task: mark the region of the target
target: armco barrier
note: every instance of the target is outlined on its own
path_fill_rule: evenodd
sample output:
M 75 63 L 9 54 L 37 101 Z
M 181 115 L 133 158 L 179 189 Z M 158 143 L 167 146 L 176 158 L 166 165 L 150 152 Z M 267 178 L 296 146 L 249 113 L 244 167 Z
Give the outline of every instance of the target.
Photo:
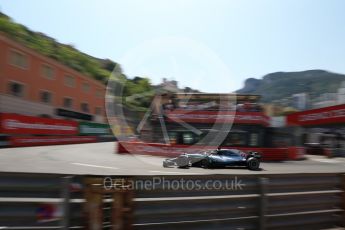
M 14 173 L 0 173 L 0 229 L 16 229 L 20 228 L 31 229 L 67 229 L 71 226 L 82 226 L 83 222 L 82 217 L 82 207 L 80 198 L 82 198 L 82 187 L 81 178 L 77 176 L 44 174 Z
M 304 147 L 294 146 L 289 146 L 287 152 L 288 150 L 288 159 L 291 160 L 302 160 L 306 159 L 305 154 L 305 149 Z
M 142 190 L 136 191 L 134 218 L 134 229 L 254 229 L 324 229 L 339 226 L 344 226 L 344 197 L 340 196 L 345 193 L 341 189 L 344 177 L 336 174 L 292 174 L 290 175 L 266 175 L 262 177 L 252 176 L 238 176 L 244 185 L 243 189 L 226 191 L 222 189 L 209 191 L 201 189 L 197 191 L 162 189 L 163 185 L 176 180 L 199 181 L 202 186 L 209 180 L 219 181 L 234 180 L 234 176 L 225 175 L 209 176 L 168 176 L 160 177 L 163 182 L 154 190 Z M 146 177 L 136 177 L 135 180 L 149 179 Z
M 47 118 L 38 117 L 30 116 L 15 114 L 4 113 L 0 113 L 0 133 L 7 134 L 32 135 L 78 135 L 78 123 L 75 121 Z
M 177 229 L 181 230 L 206 229 L 311 229 L 326 229 L 340 227 L 345 227 L 345 175 L 330 173 L 315 174 L 253 175 L 194 175 L 142 176 L 114 176 L 105 178 L 98 176 L 78 176 L 43 174 L 10 173 L 0 173 L 0 229 L 8 229 L 98 229 Z M 240 187 L 208 187 L 207 185 L 215 183 L 224 185 L 228 181 L 237 181 Z M 198 188 L 186 187 L 198 184 Z
M 77 144 L 87 143 L 104 142 L 112 142 L 116 141 L 116 137 L 109 135 L 105 136 L 28 136 L 24 137 L 24 136 L 20 137 L 12 136 L 14 137 L 9 136 L 5 138 L 1 139 L 1 136 L 0 139 L 0 148 L 3 147 L 20 147 L 37 146 L 54 145 Z
M 175 157 L 185 152 L 193 152 L 198 151 L 201 149 L 216 149 L 216 146 L 191 146 L 172 144 L 171 145 L 159 143 L 149 143 L 129 141 L 127 142 L 123 141 L 119 141 L 116 147 L 116 153 L 126 153 L 143 154 L 159 156 Z M 260 153 L 264 161 L 274 161 L 295 160 L 304 157 L 296 154 L 293 150 L 289 152 L 289 148 L 269 148 L 247 147 L 237 147 L 235 148 L 244 151 L 256 151 Z M 223 147 L 226 148 L 232 148 L 230 147 Z
M 69 144 L 86 143 L 90 143 L 98 141 L 96 136 L 32 136 L 30 137 L 11 137 L 9 138 L 11 147 L 16 147 L 33 146 L 54 145 Z

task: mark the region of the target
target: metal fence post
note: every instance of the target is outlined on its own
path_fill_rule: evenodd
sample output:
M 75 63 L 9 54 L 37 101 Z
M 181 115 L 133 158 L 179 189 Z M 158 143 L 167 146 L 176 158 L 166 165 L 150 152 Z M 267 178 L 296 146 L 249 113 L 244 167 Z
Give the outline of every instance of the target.
M 125 211 L 126 215 L 125 222 L 125 226 L 124 226 L 126 230 L 130 230 L 134 228 L 132 227 L 133 221 L 133 205 L 134 193 L 133 189 L 129 189 L 131 190 L 127 191 L 125 199 L 126 203 L 126 207 Z
M 70 225 L 70 184 L 72 180 L 72 176 L 65 176 L 67 177 L 62 177 L 61 188 L 61 196 L 63 200 L 62 201 L 62 213 L 61 224 L 61 228 L 65 230 L 69 229 Z
M 85 229 L 90 230 L 101 230 L 103 227 L 103 188 L 104 187 L 98 186 L 102 184 L 102 179 L 100 178 L 90 178 L 86 177 L 85 179 L 84 177 L 84 196 L 85 200 L 83 210 L 84 208 L 84 213 Z
M 259 229 L 261 230 L 265 230 L 266 228 L 266 221 L 267 205 L 268 201 L 267 200 L 267 195 L 269 179 L 267 178 L 259 178 L 260 194 L 260 198 L 259 217 Z
M 118 191 L 112 194 L 113 201 L 112 212 L 112 220 L 113 230 L 123 230 L 124 228 L 124 217 L 122 209 L 123 209 L 124 203 L 124 196 L 123 192 L 119 191 Z
M 122 183 L 118 188 L 113 194 L 112 219 L 113 230 L 131 230 L 132 228 L 132 224 L 133 212 L 132 214 L 133 208 L 133 192 L 131 187 L 130 187 L 128 179 L 124 179 Z
M 342 196 L 342 209 L 344 210 L 343 217 L 343 227 L 345 227 L 345 174 L 343 174 L 342 177 L 342 191 L 343 189 Z

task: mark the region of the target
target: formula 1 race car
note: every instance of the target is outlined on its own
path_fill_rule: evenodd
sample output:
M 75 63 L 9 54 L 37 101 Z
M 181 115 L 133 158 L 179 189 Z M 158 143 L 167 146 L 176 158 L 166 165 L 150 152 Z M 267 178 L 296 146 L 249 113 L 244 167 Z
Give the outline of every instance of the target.
M 244 166 L 251 170 L 258 170 L 260 166 L 260 161 L 261 157 L 259 153 L 251 151 L 252 152 L 246 153 L 236 149 L 216 149 L 218 150 L 200 152 L 196 153 L 184 153 L 177 157 L 176 158 L 166 159 L 163 162 L 163 167 L 169 167 L 176 166 L 182 168 L 194 166 L 195 167 L 211 168 L 216 167 L 239 166 Z

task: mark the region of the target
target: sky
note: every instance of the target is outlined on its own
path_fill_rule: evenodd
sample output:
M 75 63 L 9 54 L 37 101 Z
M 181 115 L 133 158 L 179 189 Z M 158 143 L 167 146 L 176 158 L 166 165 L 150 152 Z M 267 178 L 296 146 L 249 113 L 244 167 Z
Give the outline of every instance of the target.
M 33 0 L 0 0 L 0 10 L 21 24 L 52 37 L 62 43 L 71 44 L 83 52 L 99 58 L 108 58 L 121 64 L 124 73 L 130 77 L 138 76 L 147 77 L 155 84 L 160 83 L 163 78 L 179 81 L 181 87 L 187 86 L 207 92 L 227 93 L 241 88 L 245 79 L 251 77 L 260 78 L 266 74 L 279 71 L 299 71 L 311 69 L 323 69 L 339 73 L 345 73 L 345 1 L 341 0 L 184 0 L 61 0 L 57 1 Z

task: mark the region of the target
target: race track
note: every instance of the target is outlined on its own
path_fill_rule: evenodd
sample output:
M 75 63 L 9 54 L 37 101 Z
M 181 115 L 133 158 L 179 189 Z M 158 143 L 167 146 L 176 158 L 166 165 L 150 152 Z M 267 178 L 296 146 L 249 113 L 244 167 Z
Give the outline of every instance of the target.
M 159 157 L 122 154 L 115 154 L 114 152 L 116 143 L 110 142 L 103 143 L 81 144 L 32 147 L 12 148 L 0 149 L 0 172 L 24 172 L 47 173 L 76 174 L 116 175 L 147 175 L 212 174 L 265 174 L 288 173 L 313 173 L 336 172 L 345 172 L 345 158 L 338 158 L 330 159 L 320 156 L 308 156 L 308 160 L 298 161 L 274 162 L 261 163 L 261 171 L 252 171 L 242 168 L 210 169 L 196 168 L 183 169 L 173 168 L 162 168 L 162 161 L 164 158 Z

